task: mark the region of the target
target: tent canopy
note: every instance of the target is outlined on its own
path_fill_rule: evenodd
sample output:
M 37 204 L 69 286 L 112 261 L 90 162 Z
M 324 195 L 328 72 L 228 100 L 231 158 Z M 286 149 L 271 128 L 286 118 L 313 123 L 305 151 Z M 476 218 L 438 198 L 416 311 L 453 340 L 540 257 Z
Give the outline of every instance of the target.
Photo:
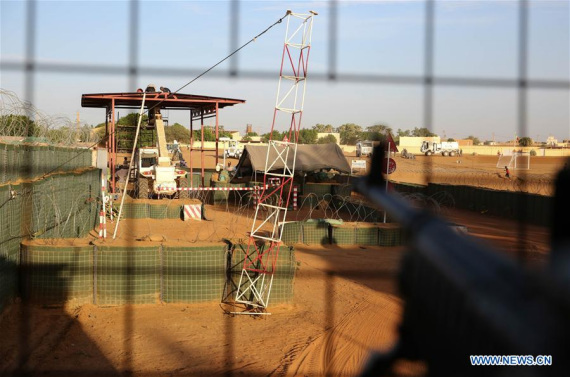
M 298 145 L 295 167 L 295 172 L 310 172 L 322 169 L 334 169 L 340 172 L 350 173 L 350 166 L 341 149 L 336 143 L 330 143 L 328 144 L 322 144 Z M 237 172 L 236 176 L 246 176 L 253 173 L 254 171 L 263 172 L 265 168 L 268 147 L 265 145 L 246 145 L 244 151 L 236 168 Z M 271 148 L 269 159 L 270 164 L 277 159 L 280 152 L 284 151 L 284 147 L 280 149 Z M 284 168 L 285 151 L 282 155 L 282 159 L 278 159 L 271 170 L 278 170 Z M 293 150 L 290 150 L 287 160 L 287 165 L 291 166 L 293 161 Z

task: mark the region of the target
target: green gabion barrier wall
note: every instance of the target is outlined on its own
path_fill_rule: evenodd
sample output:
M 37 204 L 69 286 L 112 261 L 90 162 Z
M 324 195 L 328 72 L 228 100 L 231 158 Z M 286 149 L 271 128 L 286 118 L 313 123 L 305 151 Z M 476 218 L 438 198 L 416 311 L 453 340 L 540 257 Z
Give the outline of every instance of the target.
M 407 242 L 406 231 L 398 225 L 394 224 L 380 224 L 378 231 L 378 246 L 399 246 L 404 244 Z
M 39 181 L 34 181 L 31 185 L 31 195 L 27 199 L 31 202 L 25 205 L 31 207 L 32 221 L 30 231 L 33 238 L 78 238 L 85 237 L 98 223 L 98 206 L 97 199 L 100 195 L 100 172 L 97 168 L 78 174 L 68 173 L 51 176 Z
M 550 226 L 552 214 L 553 197 L 518 192 L 494 190 L 467 186 L 459 186 L 431 183 L 427 186 L 421 186 L 397 183 L 392 183 L 398 192 L 409 193 L 413 193 L 418 192 L 428 196 L 443 192 L 447 192 L 453 199 L 456 208 L 482 212 L 509 219 L 520 220 L 532 224 L 543 226 Z
M 17 292 L 18 270 L 20 263 L 20 242 L 26 238 L 40 238 L 83 237 L 98 225 L 98 211 L 97 202 L 100 195 L 100 171 L 95 168 L 80 172 L 59 174 L 57 173 L 91 166 L 91 151 L 87 150 L 55 147 L 51 146 L 36 146 L 0 143 L 0 311 Z M 54 173 L 40 180 L 36 178 L 50 172 Z M 24 179 L 24 183 L 13 183 Z
M 168 218 L 168 209 L 167 205 L 161 205 L 149 204 L 148 209 L 149 207 L 149 217 L 153 219 L 164 219 Z
M 352 227 L 332 226 L 332 240 L 331 240 L 333 244 L 342 245 L 352 245 L 356 244 L 355 233 L 355 229 Z
M 132 304 L 157 303 L 161 301 L 167 303 L 190 303 L 220 300 L 229 275 L 237 285 L 243 263 L 245 246 L 241 245 L 235 247 L 233 253 L 228 253 L 228 244 L 214 244 L 214 245 L 190 247 L 161 245 L 144 247 L 130 246 L 89 246 L 65 247 L 53 245 L 22 245 L 21 259 L 22 258 L 21 280 L 24 294 L 34 302 L 50 305 L 62 305 L 66 302 L 73 301 L 79 304 L 91 302 L 105 306 Z M 271 303 L 291 301 L 293 295 L 293 285 L 296 263 L 293 250 L 288 247 L 281 246 L 278 258 L 278 270 L 274 277 L 271 299 Z
M 55 172 L 65 172 L 87 167 L 92 165 L 92 150 L 85 148 L 72 148 L 48 146 L 0 143 L 0 184 L 16 181 L 20 179 L 31 179 L 40 177 L 45 174 Z
M 226 266 L 227 244 L 221 244 L 214 246 L 192 247 L 184 247 L 164 246 L 162 256 L 163 278 L 162 300 L 167 303 L 184 302 L 199 302 L 219 300 L 222 294 L 225 282 Z
M 302 233 L 302 242 L 305 244 L 329 244 L 329 233 L 328 235 L 329 224 L 323 221 L 315 220 L 309 220 L 301 223 Z
M 357 227 L 355 230 L 356 244 L 365 246 L 378 245 L 378 227 Z
M 150 217 L 150 212 L 148 203 L 138 203 L 126 202 L 123 204 L 122 217 L 130 219 L 137 219 L 146 218 Z M 120 202 L 118 201 L 113 204 L 116 208 L 120 208 Z
M 160 263 L 158 246 L 150 247 L 118 247 L 98 246 L 95 251 L 96 288 L 95 303 L 99 305 L 110 305 L 155 303 L 159 301 L 159 281 Z
M 65 302 L 73 301 L 79 304 L 91 302 L 93 285 L 93 246 L 73 247 L 63 247 L 22 245 L 22 294 L 34 302 L 49 305 L 59 305 Z
M 281 241 L 282 239 L 283 243 L 289 245 L 301 242 L 301 233 L 302 235 L 301 224 L 298 222 L 288 222 L 284 224 L 283 223 Z
M 310 183 L 305 183 L 303 186 L 303 190 L 302 195 L 306 196 L 310 194 L 316 194 L 319 200 L 323 198 L 325 194 L 331 194 L 332 192 L 332 185 L 328 184 Z
M 269 304 L 292 302 L 293 296 L 293 288 L 296 265 L 295 253 L 293 247 L 281 246 L 279 250 L 277 261 L 277 272 L 274 274 L 272 288 L 269 300 Z M 245 258 L 245 253 L 247 249 L 247 245 L 238 244 L 232 248 L 230 277 L 232 286 L 237 286 L 240 278 Z
M 14 199 L 10 194 L 10 190 L 20 191 L 20 185 L 0 186 L 0 285 L 0 313 L 7 302 L 17 295 L 18 266 L 20 262 L 20 244 L 23 236 L 22 229 L 22 196 L 16 196 Z

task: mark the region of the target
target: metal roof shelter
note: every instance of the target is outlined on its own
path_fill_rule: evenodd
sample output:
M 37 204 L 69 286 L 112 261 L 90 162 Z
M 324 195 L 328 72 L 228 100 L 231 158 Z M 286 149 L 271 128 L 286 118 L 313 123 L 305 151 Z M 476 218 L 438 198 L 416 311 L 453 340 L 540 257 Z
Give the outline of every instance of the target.
M 245 100 L 229 98 L 165 92 L 146 92 L 145 109 L 157 108 L 164 110 L 185 110 L 190 112 L 189 120 L 191 133 L 190 152 L 191 160 L 193 150 L 199 150 L 201 154 L 201 171 L 202 185 L 204 185 L 204 119 L 214 117 L 216 118 L 215 130 L 216 140 L 216 165 L 218 161 L 219 118 L 218 113 L 219 109 L 237 104 L 245 103 Z M 143 92 L 123 92 L 121 93 L 105 93 L 83 94 L 81 101 L 82 107 L 106 109 L 106 130 L 108 137 L 106 144 L 109 157 L 109 164 L 111 171 L 111 190 L 115 193 L 115 171 L 117 163 L 117 141 L 115 109 L 140 109 L 143 97 Z M 199 120 L 202 138 L 200 148 L 193 149 L 193 121 Z M 192 177 L 192 163 L 190 159 L 190 174 Z

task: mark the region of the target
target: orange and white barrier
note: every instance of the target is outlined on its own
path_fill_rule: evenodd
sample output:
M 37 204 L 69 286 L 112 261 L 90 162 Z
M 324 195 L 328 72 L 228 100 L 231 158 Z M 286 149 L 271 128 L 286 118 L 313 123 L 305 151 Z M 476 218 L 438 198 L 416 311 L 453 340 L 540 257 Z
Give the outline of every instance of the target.
M 184 205 L 183 207 L 184 217 L 184 221 L 191 220 L 196 220 L 200 221 L 202 218 L 201 204 L 192 204 L 188 205 Z

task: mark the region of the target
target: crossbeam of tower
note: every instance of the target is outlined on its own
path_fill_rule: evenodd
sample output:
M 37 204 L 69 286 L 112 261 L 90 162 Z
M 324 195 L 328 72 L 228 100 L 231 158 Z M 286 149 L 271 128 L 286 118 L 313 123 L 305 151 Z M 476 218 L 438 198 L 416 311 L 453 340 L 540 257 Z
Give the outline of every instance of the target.
M 295 13 L 288 11 L 285 38 L 282 54 L 280 73 L 270 137 L 267 148 L 263 180 L 263 188 L 257 204 L 239 282 L 235 292 L 234 302 L 243 305 L 245 309 L 238 314 L 265 314 L 269 303 L 274 276 L 277 270 L 277 261 L 281 242 L 282 228 L 286 217 L 292 190 L 298 142 L 304 104 L 313 21 L 316 12 L 311 11 L 306 14 Z M 273 140 L 273 130 L 288 130 L 283 140 Z M 269 185 L 270 179 L 273 184 Z

